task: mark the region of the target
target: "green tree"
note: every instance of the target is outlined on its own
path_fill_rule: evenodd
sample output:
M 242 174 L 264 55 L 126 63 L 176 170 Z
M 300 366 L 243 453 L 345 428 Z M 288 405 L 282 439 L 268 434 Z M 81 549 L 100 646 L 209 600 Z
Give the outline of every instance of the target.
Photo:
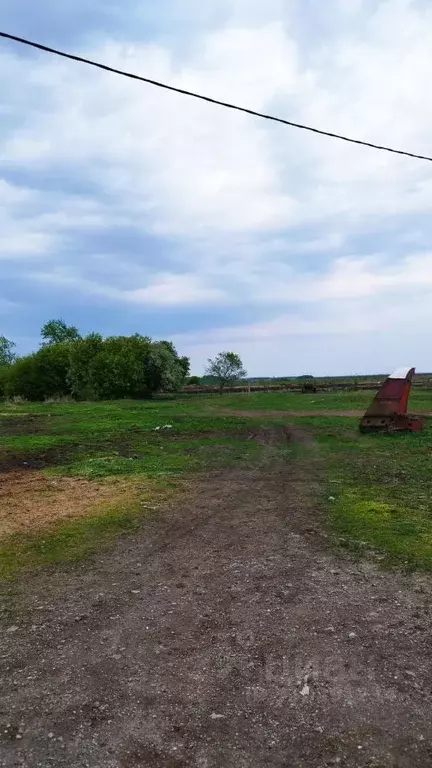
M 207 376 L 211 377 L 218 382 L 221 394 L 225 386 L 233 386 L 238 380 L 246 377 L 247 373 L 244 368 L 240 356 L 233 352 L 221 352 L 213 359 L 208 359 L 208 364 L 205 372 Z
M 92 334 L 70 345 L 70 360 L 69 381 L 74 396 L 81 399 L 149 398 L 158 391 L 177 391 L 182 385 L 190 363 L 186 358 L 180 358 L 171 342 L 152 342 L 151 338 L 139 335 L 110 337 L 103 339 L 99 334 Z
M 4 400 L 7 394 L 7 388 L 8 376 L 11 366 L 7 365 L 8 366 L 0 366 L 0 401 Z
M 199 386 L 201 383 L 201 379 L 199 376 L 193 375 L 194 376 L 190 376 L 187 381 L 187 385 L 192 386 Z
M 73 326 L 68 326 L 63 319 L 53 319 L 55 320 L 50 320 L 44 324 L 41 330 L 42 342 L 43 346 L 66 342 L 76 341 L 81 338 L 77 328 Z
M 68 380 L 73 396 L 81 400 L 89 400 L 98 399 L 98 389 L 95 371 L 95 362 L 103 344 L 103 339 L 101 335 L 97 333 L 92 333 L 85 337 L 78 339 L 74 344 L 70 346 L 69 363 Z
M 183 356 L 178 359 L 178 361 L 180 366 L 183 372 L 185 378 L 187 377 L 190 371 L 190 360 L 187 356 Z
M 17 359 L 8 369 L 5 385 L 6 395 L 11 396 L 20 396 L 31 401 L 43 400 L 49 397 L 60 397 L 70 395 L 71 391 L 68 380 L 69 364 L 69 343 L 43 346 L 35 353 Z
M 134 398 L 144 398 L 150 395 L 145 374 L 145 362 L 148 356 L 152 340 L 137 335 L 129 337 L 119 336 L 102 339 L 93 357 L 88 361 L 87 368 L 82 369 L 81 374 L 82 381 L 95 399 L 115 399 L 127 397 Z M 74 368 L 75 352 L 75 344 L 71 351 L 71 377 Z M 82 399 L 83 394 L 73 385 L 74 393 Z M 90 347 L 95 346 L 96 340 L 93 336 L 90 340 Z
M 176 358 L 184 373 L 185 378 L 189 374 L 190 368 L 190 360 L 187 356 L 179 357 L 173 343 L 169 341 L 163 340 L 159 342 L 154 342 L 157 344 L 161 344 L 165 346 L 170 351 L 174 358 Z
M 15 343 L 9 340 L 4 336 L 0 334 L 0 367 L 11 365 L 14 361 L 16 357 L 14 351 Z
M 7 393 L 7 383 L 9 374 L 9 370 L 16 358 L 14 351 L 15 344 L 4 336 L 0 334 L 0 400 L 4 399 Z
M 42 345 L 37 352 L 18 359 L 11 365 L 0 368 L 0 394 L 11 396 L 20 396 L 33 401 L 42 400 L 46 398 L 71 395 L 80 400 L 128 398 L 147 398 L 159 391 L 175 391 L 181 388 L 189 369 L 189 358 L 180 357 L 171 342 L 154 342 L 148 337 L 139 335 L 102 338 L 101 334 L 93 333 L 84 338 L 75 338 L 73 333 L 62 342 L 48 329 L 45 337 L 52 340 Z M 7 370 L 7 375 L 3 376 L 3 370 Z

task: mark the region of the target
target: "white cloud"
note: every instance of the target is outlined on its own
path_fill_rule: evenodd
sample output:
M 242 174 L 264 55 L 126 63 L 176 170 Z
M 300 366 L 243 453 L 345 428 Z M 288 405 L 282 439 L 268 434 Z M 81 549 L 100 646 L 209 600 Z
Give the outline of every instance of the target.
M 424 296 L 412 304 L 403 301 L 383 302 L 379 296 L 339 302 L 322 302 L 308 319 L 293 311 L 280 314 L 270 320 L 176 335 L 172 338 L 181 351 L 191 357 L 193 371 L 199 374 L 203 371 L 207 358 L 215 355 L 222 349 L 234 349 L 242 358 L 249 373 L 253 375 L 297 375 L 305 373 L 321 375 L 354 374 L 388 372 L 405 363 L 416 366 L 418 371 L 430 371 L 430 296 Z
M 27 119 L 9 132 L 5 126 L 0 158 L 4 168 L 25 168 L 42 177 L 39 193 L 0 184 L 2 258 L 44 253 L 53 262 L 33 275 L 41 280 L 135 307 L 211 305 L 268 307 L 268 320 L 242 330 L 235 324 L 206 334 L 204 343 L 221 343 L 223 338 L 284 338 L 284 328 L 299 337 L 370 332 L 381 325 L 381 310 L 391 317 L 388 332 L 406 317 L 405 301 L 422 301 L 432 282 L 429 214 L 432 204 L 431 164 L 361 148 L 273 124 L 71 63 L 40 56 L 32 65 L 9 52 L 0 54 L 0 89 L 12 77 L 21 87 L 9 94 L 6 113 L 16 119 L 27 103 Z M 169 83 L 326 129 L 432 156 L 430 81 L 432 66 L 432 11 L 427 5 L 407 0 L 332 0 L 326 8 L 327 37 L 312 38 L 313 25 L 302 22 L 311 39 L 297 33 L 300 4 L 216 0 L 202 11 L 203 30 L 194 32 L 185 47 L 165 41 L 120 43 L 114 36 L 81 52 L 92 58 Z M 131 224 L 156 237 L 172 239 L 173 272 L 142 262 L 139 268 L 125 257 L 124 279 L 120 288 L 96 252 L 72 264 L 59 249 L 64 234 Z M 80 173 L 84 180 L 103 192 L 105 203 L 93 196 L 45 196 L 42 179 L 47 168 Z M 408 216 L 417 218 L 396 260 L 382 245 L 350 248 L 349 238 L 385 229 L 389 233 Z M 100 267 L 99 278 L 89 274 L 87 266 Z M 190 0 L 184 12 L 192 14 L 195 0 Z M 221 19 L 217 28 L 208 27 L 217 18 Z
M 197 274 L 179 274 L 161 273 L 145 278 L 141 276 L 141 281 L 146 283 L 146 287 L 131 289 L 117 288 L 103 280 L 103 271 L 99 281 L 81 278 L 72 267 L 54 266 L 48 271 L 36 271 L 29 274 L 34 281 L 48 285 L 73 289 L 81 293 L 100 297 L 146 308 L 150 306 L 166 307 L 195 305 L 213 303 L 218 303 L 227 299 L 223 291 L 205 283 Z
M 273 302 L 274 306 L 281 306 L 283 300 L 293 308 L 268 320 L 201 331 L 185 335 L 182 340 L 192 343 L 193 339 L 213 342 L 232 341 L 293 336 L 348 334 L 386 328 L 415 326 L 420 312 L 424 320 L 430 311 L 430 296 L 432 285 L 432 253 L 411 255 L 396 266 L 383 262 L 378 269 L 376 259 L 339 259 L 327 272 L 320 276 L 311 273 L 306 277 L 297 278 L 274 284 L 271 290 L 260 291 L 259 280 L 255 286 L 254 305 Z M 299 311 L 306 301 L 310 305 L 308 314 Z
M 9 183 L 5 179 L 0 179 L 0 204 L 1 208 L 8 206 L 15 206 L 23 202 L 27 202 L 31 196 L 31 192 L 16 185 Z
M 432 202 L 432 187 L 427 164 L 361 149 L 278 126 L 271 126 L 251 117 L 230 112 L 77 65 L 43 58 L 27 77 L 28 88 L 43 88 L 49 113 L 36 109 L 32 119 L 4 145 L 3 160 L 41 165 L 55 161 L 86 164 L 88 176 L 101 180 L 136 215 L 141 212 L 144 224 L 158 232 L 193 236 L 209 228 L 213 234 L 244 230 L 252 234 L 343 215 L 356 219 L 379 215 L 428 210 Z M 335 41 L 330 50 L 323 44 L 307 54 L 308 66 L 302 63 L 302 51 L 281 21 L 254 28 L 252 15 L 249 27 L 225 27 L 200 37 L 180 61 L 161 45 L 122 45 L 112 41 L 85 53 L 108 63 L 174 84 L 332 130 L 432 154 L 432 142 L 428 128 L 432 112 L 428 95 L 431 54 L 432 11 L 393 0 L 377 4 L 363 37 L 356 34 L 355 11 L 350 33 Z
M 162 274 L 154 276 L 149 285 L 145 288 L 122 292 L 121 298 L 144 305 L 148 303 L 161 306 L 177 306 L 224 300 L 224 293 L 220 290 L 205 285 L 197 275 L 189 274 Z
M 330 269 L 318 275 L 311 273 L 299 276 L 293 275 L 287 280 L 280 279 L 277 274 L 264 286 L 264 290 L 258 289 L 257 299 L 278 302 L 285 300 L 295 303 L 304 303 L 334 300 L 345 300 L 378 295 L 397 294 L 412 298 L 425 291 L 429 293 L 432 287 L 432 251 L 407 256 L 403 260 L 393 263 L 378 255 L 371 257 L 341 257 L 331 263 Z
M 8 233 L 3 234 L 0 241 L 0 260 L 13 259 L 24 256 L 26 257 L 31 256 L 44 254 L 53 246 L 53 241 L 46 233 L 36 232 L 21 232 Z
M 90 164 L 89 174 L 97 177 L 136 214 L 143 214 L 145 225 L 160 233 L 193 234 L 207 228 L 217 232 L 237 230 L 259 231 L 285 226 L 294 217 L 296 202 L 281 189 L 277 171 L 271 164 L 265 132 L 257 121 L 188 99 L 63 62 L 52 64 L 43 62 L 31 75 L 30 80 L 45 83 L 50 95 L 51 114 L 35 115 L 36 123 L 18 133 L 4 146 L 4 162 L 25 162 L 39 167 L 51 161 Z M 229 99 L 255 95 L 258 106 L 279 89 L 289 87 L 294 75 L 285 63 L 293 57 L 279 24 L 262 30 L 229 30 L 210 35 L 188 63 L 178 69 L 169 52 L 156 46 L 122 46 L 112 42 L 89 53 L 95 58 L 185 87 L 196 89 Z M 265 67 L 254 62 L 256 47 L 262 44 L 266 52 Z M 254 80 L 262 69 L 260 82 L 254 85 Z M 237 83 L 232 76 L 232 70 L 237 71 Z
M 50 258 L 60 260 L 64 236 L 90 230 L 105 230 L 108 222 L 113 226 L 129 225 L 130 219 L 119 211 L 118 207 L 84 195 L 69 194 L 65 192 L 51 192 L 47 190 L 16 185 L 0 179 L 0 260 L 7 261 L 41 258 L 43 261 Z
M 275 308 L 280 306 L 283 295 L 290 309 L 277 312 L 269 319 L 224 326 L 174 336 L 175 342 L 192 358 L 195 370 L 201 370 L 208 356 L 213 356 L 222 348 L 233 348 L 242 355 L 248 369 L 256 375 L 265 375 L 271 370 L 274 375 L 293 375 L 304 372 L 308 368 L 317 375 L 336 373 L 359 373 L 365 370 L 365 361 L 374 360 L 380 371 L 391 370 L 405 360 L 417 366 L 419 370 L 430 370 L 429 329 L 431 321 L 432 253 L 410 255 L 397 266 L 374 259 L 340 259 L 320 278 L 313 274 L 280 286 L 272 293 L 254 299 L 253 306 L 273 298 Z M 373 363 L 369 362 L 369 372 L 374 371 Z M 306 301 L 309 311 L 304 311 Z
M 24 256 L 32 256 L 44 253 L 49 249 L 52 243 L 52 239 L 49 233 L 45 232 L 29 217 L 24 214 L 28 211 L 28 206 L 32 204 L 36 196 L 31 190 L 11 184 L 0 178 L 0 260 L 11 259 Z

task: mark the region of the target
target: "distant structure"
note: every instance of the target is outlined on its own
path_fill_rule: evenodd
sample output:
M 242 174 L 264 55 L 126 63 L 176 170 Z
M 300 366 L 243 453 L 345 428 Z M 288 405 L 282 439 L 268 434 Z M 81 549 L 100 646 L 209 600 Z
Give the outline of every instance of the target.
M 301 388 L 302 393 L 316 393 L 316 387 L 313 375 L 303 375 L 298 377 L 298 381 L 302 383 L 302 390 Z
M 311 382 L 305 382 L 302 387 L 302 393 L 316 393 L 317 390 L 315 385 L 313 381 Z

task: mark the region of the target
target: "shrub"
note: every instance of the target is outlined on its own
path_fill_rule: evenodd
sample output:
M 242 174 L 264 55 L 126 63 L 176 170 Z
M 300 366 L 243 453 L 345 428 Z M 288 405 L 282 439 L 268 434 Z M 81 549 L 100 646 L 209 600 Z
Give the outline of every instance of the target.
M 69 344 L 55 344 L 43 347 L 33 354 L 19 358 L 8 368 L 5 384 L 5 394 L 9 397 L 20 396 L 31 401 L 43 400 L 47 397 L 62 397 L 70 394 L 70 387 L 68 382 L 69 360 Z
M 193 375 L 187 380 L 187 385 L 190 386 L 200 386 L 201 384 L 201 379 L 199 376 Z
M 150 338 L 137 334 L 128 337 L 120 336 L 103 339 L 99 334 L 92 334 L 70 345 L 70 366 L 68 378 L 73 395 L 79 399 L 147 398 L 159 391 L 177 391 L 182 385 L 189 366 L 188 358 L 180 358 L 170 342 L 152 342 Z

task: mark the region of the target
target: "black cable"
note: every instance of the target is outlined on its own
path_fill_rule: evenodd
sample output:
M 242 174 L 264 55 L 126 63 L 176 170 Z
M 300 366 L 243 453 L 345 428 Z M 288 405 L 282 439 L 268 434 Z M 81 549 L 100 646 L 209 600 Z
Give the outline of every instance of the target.
M 352 138 L 287 120 L 209 97 L 131 73 L 111 67 L 107 65 L 56 49 L 4 32 L 0 32 L 0 37 L 49 53 L 71 60 L 86 64 L 100 69 L 167 90 L 230 109 L 275 122 L 321 135 L 341 140 L 346 142 L 413 158 L 432 162 L 432 157 L 422 155 Z

